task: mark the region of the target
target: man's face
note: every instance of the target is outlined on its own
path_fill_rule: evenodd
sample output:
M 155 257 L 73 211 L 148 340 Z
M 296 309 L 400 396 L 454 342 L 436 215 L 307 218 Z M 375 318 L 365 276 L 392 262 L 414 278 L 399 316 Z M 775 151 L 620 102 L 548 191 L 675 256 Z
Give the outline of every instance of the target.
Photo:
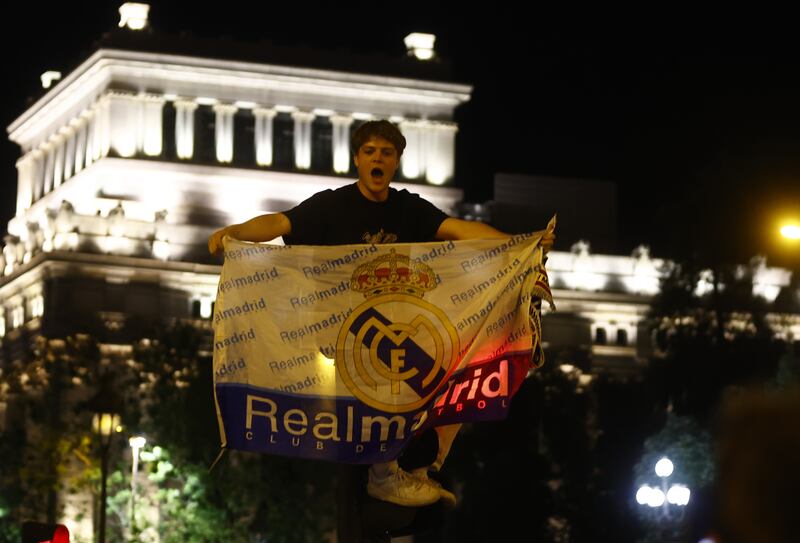
M 399 156 L 396 148 L 391 142 L 379 136 L 373 136 L 360 147 L 354 158 L 355 164 L 358 170 L 359 179 L 358 184 L 363 195 L 372 201 L 384 201 L 388 196 L 389 185 L 399 165 Z

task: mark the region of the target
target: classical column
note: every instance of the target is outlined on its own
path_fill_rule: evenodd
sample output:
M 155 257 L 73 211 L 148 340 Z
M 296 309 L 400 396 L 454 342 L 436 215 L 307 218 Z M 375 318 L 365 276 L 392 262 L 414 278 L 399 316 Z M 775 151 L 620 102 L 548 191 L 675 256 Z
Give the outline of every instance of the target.
M 294 120 L 294 139 L 295 165 L 297 169 L 309 169 L 311 164 L 311 124 L 315 116 L 309 112 L 297 111 L 292 113 L 292 117 Z
M 96 161 L 104 156 L 105 142 L 109 139 L 109 135 L 106 131 L 108 114 L 108 102 L 107 97 L 103 97 L 94 104 L 92 108 L 91 125 L 91 143 L 88 147 L 91 152 L 91 161 L 87 158 L 87 163 Z
M 16 162 L 16 166 L 18 174 L 18 185 L 16 211 L 16 216 L 20 216 L 30 207 L 34 200 L 34 179 L 33 177 L 35 165 L 35 160 L 33 152 L 28 152 Z
M 107 95 L 108 105 L 108 113 L 110 124 L 110 148 L 121 157 L 133 157 L 141 140 L 140 103 L 136 96 L 117 92 L 111 92 Z
M 55 148 L 54 153 L 55 153 L 53 175 L 53 188 L 60 186 L 64 178 L 65 141 L 64 134 L 58 133 L 51 137 L 51 139 Z
M 217 104 L 212 107 L 216 115 L 215 130 L 215 137 L 216 157 L 219 162 L 224 163 L 230 163 L 233 159 L 234 132 L 233 129 L 233 117 L 238 109 L 236 106 L 225 104 Z
M 110 149 L 111 141 L 111 98 L 108 93 L 98 100 L 95 106 L 95 128 L 93 148 L 93 157 L 95 160 L 107 156 Z
M 41 149 L 45 156 L 44 161 L 43 188 L 43 195 L 49 194 L 53 188 L 53 179 L 55 155 L 55 148 L 52 142 L 48 141 L 41 145 Z
M 45 153 L 40 149 L 33 149 L 29 154 L 31 155 L 33 160 L 31 176 L 32 182 L 33 201 L 36 201 L 42 197 L 44 193 L 44 176 L 45 166 L 44 162 L 46 158 Z
M 65 139 L 65 150 L 63 176 L 64 181 L 71 178 L 74 172 L 75 147 L 76 143 L 76 136 L 74 127 L 71 124 L 61 128 L 60 132 Z
M 176 111 L 175 136 L 176 152 L 178 159 L 191 159 L 193 155 L 194 129 L 194 113 L 198 106 L 195 102 L 187 100 L 174 100 L 174 104 Z
M 332 124 L 332 144 L 333 168 L 336 173 L 345 174 L 349 172 L 351 163 L 350 136 L 350 130 L 353 120 L 352 116 L 337 115 L 333 115 L 329 118 Z
M 255 108 L 252 110 L 255 120 L 255 145 L 256 163 L 260 166 L 271 166 L 273 161 L 273 120 L 277 114 L 276 110 L 268 108 Z
M 425 121 L 417 120 L 405 120 L 400 123 L 400 128 L 402 133 L 406 139 L 406 147 L 401 161 L 403 175 L 406 179 L 415 179 L 425 175 L 427 154 L 425 147 L 425 128 L 427 124 Z
M 151 95 L 141 95 L 137 97 L 140 102 L 140 141 L 137 150 L 141 151 L 147 156 L 159 156 L 162 152 L 163 147 L 162 142 L 163 108 L 165 101 L 164 97 Z
M 86 120 L 86 149 L 84 167 L 88 167 L 94 160 L 94 144 L 96 129 L 95 113 L 93 109 L 84 111 L 83 116 Z
M 84 162 L 86 155 L 87 125 L 87 117 L 83 113 L 80 117 L 74 120 L 74 128 L 76 133 L 75 138 L 75 146 L 74 171 L 76 174 L 83 170 L 84 166 Z
M 455 136 L 458 126 L 454 123 L 436 122 L 427 124 L 427 143 L 424 147 L 427 151 L 425 177 L 431 183 L 437 185 L 443 184 L 454 176 Z

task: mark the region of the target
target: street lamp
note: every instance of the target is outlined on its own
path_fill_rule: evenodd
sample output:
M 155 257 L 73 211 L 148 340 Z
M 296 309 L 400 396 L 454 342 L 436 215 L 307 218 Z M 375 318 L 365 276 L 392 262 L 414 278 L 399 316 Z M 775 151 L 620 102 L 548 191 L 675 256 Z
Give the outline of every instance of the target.
M 146 438 L 139 436 L 129 437 L 129 444 L 132 449 L 132 465 L 131 488 L 130 515 L 130 524 L 132 531 L 135 525 L 135 506 L 136 484 L 136 479 L 138 471 L 139 452 L 146 445 Z
M 796 224 L 787 224 L 781 227 L 780 232 L 783 237 L 790 240 L 800 240 L 800 225 Z
M 655 473 L 660 479 L 660 487 L 645 485 L 640 486 L 636 495 L 637 502 L 641 505 L 651 507 L 654 511 L 660 507 L 660 516 L 667 520 L 674 520 L 673 514 L 670 510 L 670 504 L 679 508 L 678 518 L 682 517 L 684 510 L 690 499 L 690 490 L 685 484 L 677 484 L 669 485 L 668 480 L 674 470 L 674 465 L 668 458 L 662 457 L 655 465 Z
M 113 395 L 110 385 L 110 380 L 107 376 L 103 376 L 98 392 L 90 402 L 90 406 L 94 413 L 92 422 L 94 431 L 100 436 L 101 469 L 101 495 L 98 543 L 105 543 L 107 488 L 107 482 L 109 454 L 113 433 L 120 430 L 119 425 L 120 420 L 117 397 Z

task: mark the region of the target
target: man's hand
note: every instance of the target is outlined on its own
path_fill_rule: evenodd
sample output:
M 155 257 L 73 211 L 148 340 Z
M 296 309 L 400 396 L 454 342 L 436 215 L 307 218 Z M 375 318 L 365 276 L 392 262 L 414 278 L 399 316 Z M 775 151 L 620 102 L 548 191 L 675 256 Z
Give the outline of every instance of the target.
M 222 251 L 223 248 L 222 239 L 226 234 L 232 237 L 235 237 L 232 232 L 235 226 L 236 225 L 231 225 L 218 230 L 211 234 L 208 239 L 208 248 L 210 253 L 215 255 Z
M 268 242 L 274 239 L 291 233 L 291 224 L 287 216 L 282 213 L 272 213 L 258 216 L 243 223 L 231 225 L 216 231 L 208 238 L 208 248 L 210 253 L 216 254 L 222 250 L 222 239 L 225 235 L 238 240 L 254 242 Z
M 457 240 L 474 239 L 497 238 L 508 238 L 512 235 L 500 231 L 487 224 L 475 221 L 470 221 L 450 217 L 444 220 L 438 230 L 436 236 L 436 240 Z M 551 219 L 551 223 L 548 224 L 548 229 L 544 231 L 541 244 L 545 253 L 549 252 L 552 248 L 555 240 L 555 235 L 553 232 L 555 225 L 554 219 Z

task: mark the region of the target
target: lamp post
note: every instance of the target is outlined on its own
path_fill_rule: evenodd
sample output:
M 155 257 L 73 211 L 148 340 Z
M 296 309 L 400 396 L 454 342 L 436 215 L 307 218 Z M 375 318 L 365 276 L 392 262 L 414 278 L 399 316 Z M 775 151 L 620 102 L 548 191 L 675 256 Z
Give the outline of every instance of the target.
M 90 402 L 91 407 L 94 412 L 93 421 L 93 430 L 99 435 L 100 441 L 101 469 L 101 497 L 99 523 L 99 531 L 98 543 L 105 543 L 106 519 L 107 485 L 109 454 L 113 433 L 118 429 L 120 420 L 119 415 L 118 402 L 110 387 L 110 379 L 105 375 L 101 380 L 99 391 Z
M 130 438 L 129 439 L 129 444 L 132 449 L 132 464 L 131 487 L 130 514 L 130 522 L 131 530 L 133 531 L 135 524 L 135 511 L 136 489 L 136 479 L 138 471 L 139 452 L 146 445 L 146 439 L 141 436 L 135 436 Z
M 654 471 L 661 481 L 659 486 L 640 485 L 636 495 L 636 500 L 640 505 L 651 507 L 654 511 L 659 510 L 658 515 L 663 520 L 680 520 L 690 499 L 690 490 L 685 484 L 675 484 L 669 485 L 669 479 L 674 470 L 674 465 L 668 458 L 663 457 L 656 463 Z M 677 507 L 677 515 L 674 513 L 675 509 L 670 509 L 670 505 Z

